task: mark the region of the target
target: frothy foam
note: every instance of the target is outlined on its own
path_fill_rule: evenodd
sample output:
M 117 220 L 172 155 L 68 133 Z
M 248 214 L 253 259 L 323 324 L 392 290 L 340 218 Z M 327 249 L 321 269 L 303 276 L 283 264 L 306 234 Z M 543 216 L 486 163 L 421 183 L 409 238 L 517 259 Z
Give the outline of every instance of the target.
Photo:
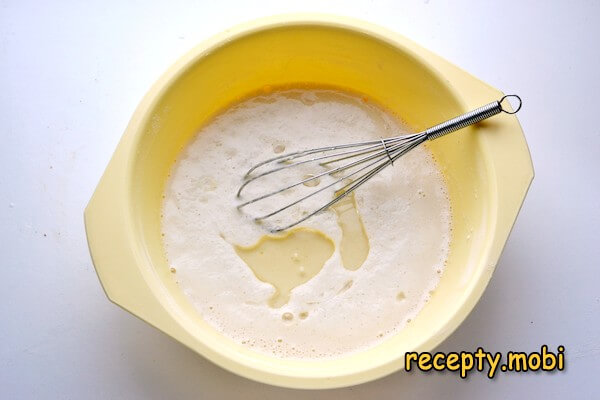
M 181 154 L 173 169 L 165 190 L 162 224 L 166 253 L 171 267 L 175 268 L 178 284 L 204 319 L 224 335 L 257 351 L 285 358 L 332 358 L 371 347 L 400 331 L 421 309 L 438 283 L 448 253 L 450 233 L 450 207 L 443 178 L 428 150 L 420 146 L 377 175 L 355 192 L 355 202 L 371 247 L 365 261 L 355 270 L 344 268 L 340 252 L 342 234 L 334 210 L 322 213 L 306 221 L 302 226 L 322 232 L 335 242 L 335 251 L 313 278 L 293 289 L 287 302 L 277 309 L 268 305 L 275 292 L 274 286 L 259 280 L 236 252 L 233 245 L 252 246 L 265 234 L 264 228 L 253 223 L 236 209 L 235 195 L 243 174 L 256 162 L 284 152 L 395 136 L 408 131 L 397 119 L 357 96 L 329 90 L 291 90 L 251 98 L 227 110 L 207 124 Z M 303 190 L 315 190 L 309 186 L 300 185 Z

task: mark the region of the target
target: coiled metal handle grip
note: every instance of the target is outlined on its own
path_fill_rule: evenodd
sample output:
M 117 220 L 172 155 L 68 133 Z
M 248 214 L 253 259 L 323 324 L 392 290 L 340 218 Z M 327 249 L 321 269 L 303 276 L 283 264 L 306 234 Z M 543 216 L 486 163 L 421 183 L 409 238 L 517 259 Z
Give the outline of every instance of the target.
M 501 99 L 478 108 L 462 115 L 441 123 L 430 128 L 425 131 L 428 140 L 433 140 L 450 133 L 476 123 L 500 113 L 500 112 L 504 112 L 508 114 L 514 114 L 518 112 L 522 106 L 522 102 L 519 96 L 515 95 L 504 95 Z M 502 107 L 502 102 L 508 98 L 515 98 L 518 102 L 517 108 L 513 111 L 508 111 Z

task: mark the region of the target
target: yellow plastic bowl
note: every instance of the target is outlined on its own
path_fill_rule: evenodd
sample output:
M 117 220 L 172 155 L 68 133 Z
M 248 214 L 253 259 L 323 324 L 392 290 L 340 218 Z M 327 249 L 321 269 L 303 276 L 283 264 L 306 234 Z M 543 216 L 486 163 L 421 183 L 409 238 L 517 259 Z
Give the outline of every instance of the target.
M 225 32 L 198 46 L 173 65 L 155 84 L 136 110 L 85 212 L 85 221 L 90 251 L 100 280 L 110 300 L 217 364 L 242 376 L 274 385 L 299 388 L 328 388 L 352 385 L 375 379 L 403 368 L 405 351 L 431 351 L 463 321 L 480 297 L 490 279 L 533 176 L 533 169 L 526 142 L 516 117 L 502 114 L 476 126 L 452 134 L 428 144 L 447 179 L 453 215 L 453 234 L 448 264 L 436 292 L 422 311 L 407 328 L 376 347 L 335 360 L 284 360 L 254 352 L 221 335 L 206 323 L 187 300 L 169 272 L 161 240 L 160 223 L 161 198 L 165 181 L 177 155 L 208 118 L 235 100 L 262 87 L 301 83 L 335 85 L 363 93 L 402 116 L 415 130 L 423 129 L 501 97 L 502 93 L 397 34 L 363 22 L 331 16 L 289 15 L 255 21 Z

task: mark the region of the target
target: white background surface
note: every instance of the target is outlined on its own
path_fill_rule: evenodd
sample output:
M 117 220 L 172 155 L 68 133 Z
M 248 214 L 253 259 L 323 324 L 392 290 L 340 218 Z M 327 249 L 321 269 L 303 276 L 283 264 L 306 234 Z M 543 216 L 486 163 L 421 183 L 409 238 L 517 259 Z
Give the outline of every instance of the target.
M 598 270 L 600 227 L 600 129 L 598 123 L 600 90 L 599 1 L 551 2 L 515 1 L 443 2 L 435 0 L 422 2 L 368 1 L 239 2 L 220 0 L 207 2 L 170 1 L 165 3 L 105 1 L 67 2 L 0 1 L 0 244 L 2 251 L 0 290 L 0 399 L 67 398 L 84 399 L 173 399 L 184 398 L 225 399 L 494 398 L 600 398 L 598 366 L 600 359 L 600 274 Z M 359 17 L 394 29 L 506 92 L 518 92 L 526 102 L 519 116 L 530 147 L 537 175 L 491 282 L 473 313 L 439 349 L 446 351 L 474 350 L 480 345 L 491 351 L 538 351 L 541 344 L 566 346 L 567 370 L 556 373 L 501 374 L 492 382 L 479 372 L 462 381 L 452 373 L 397 373 L 383 379 L 352 388 L 312 393 L 271 387 L 240 378 L 220 369 L 106 300 L 92 266 L 86 245 L 82 213 L 137 103 L 157 77 L 182 54 L 203 39 L 239 22 L 264 15 L 300 10 L 328 12 Z

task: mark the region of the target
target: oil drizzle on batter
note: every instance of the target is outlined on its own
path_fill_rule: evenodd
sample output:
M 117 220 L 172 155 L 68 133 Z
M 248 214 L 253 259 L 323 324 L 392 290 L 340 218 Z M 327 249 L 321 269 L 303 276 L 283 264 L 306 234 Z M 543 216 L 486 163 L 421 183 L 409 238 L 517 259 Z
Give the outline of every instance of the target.
M 369 241 L 361 218 L 356 206 L 354 192 L 351 193 L 332 206 L 333 209 L 337 215 L 337 220 L 342 232 L 342 237 L 340 247 L 340 253 L 344 268 L 353 271 L 361 267 L 368 255 L 370 250 Z
M 246 247 L 234 245 L 234 249 L 238 255 L 250 268 L 258 279 L 272 285 L 275 289 L 275 294 L 267 301 L 270 307 L 279 308 L 286 304 L 289 300 L 291 292 L 294 288 L 307 282 L 320 272 L 324 264 L 333 254 L 335 247 L 334 242 L 327 236 L 319 231 L 306 228 L 297 228 L 287 232 L 283 235 L 264 235 L 256 244 Z

